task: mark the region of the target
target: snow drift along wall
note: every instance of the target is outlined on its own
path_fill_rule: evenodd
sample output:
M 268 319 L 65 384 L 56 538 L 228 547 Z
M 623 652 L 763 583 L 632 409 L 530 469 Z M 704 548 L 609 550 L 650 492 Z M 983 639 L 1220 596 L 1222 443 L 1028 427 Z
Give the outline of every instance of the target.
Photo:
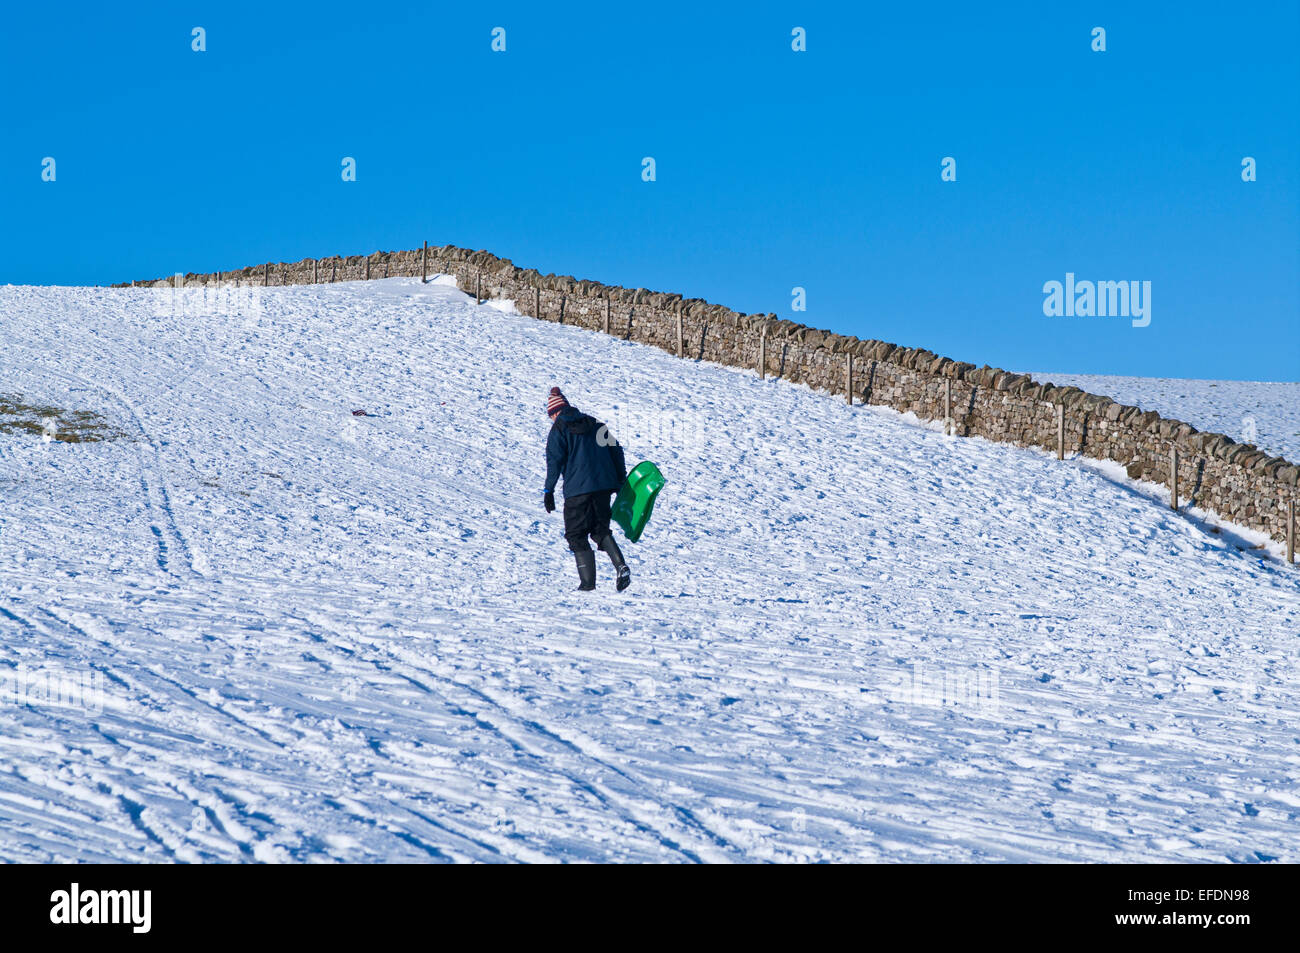
M 687 358 L 758 370 L 844 396 L 850 385 L 850 361 L 853 398 L 933 420 L 949 420 L 954 433 L 1055 450 L 1063 413 L 1065 450 L 1122 463 L 1131 477 L 1168 484 L 1177 450 L 1179 499 L 1283 542 L 1294 528 L 1287 506 L 1299 496 L 1300 467 L 1221 434 L 1200 432 L 1189 424 L 1073 388 L 1035 382 L 1027 375 L 954 361 L 927 351 L 823 331 L 766 314 L 746 315 L 700 300 L 525 270 L 488 252 L 445 246 L 253 266 L 230 272 L 184 275 L 186 287 L 231 283 L 277 286 L 441 273 L 454 275 L 461 290 L 487 298 L 511 298 L 522 313 L 544 320 L 571 324 L 662 348 Z M 135 282 L 139 286 L 170 286 L 177 278 Z

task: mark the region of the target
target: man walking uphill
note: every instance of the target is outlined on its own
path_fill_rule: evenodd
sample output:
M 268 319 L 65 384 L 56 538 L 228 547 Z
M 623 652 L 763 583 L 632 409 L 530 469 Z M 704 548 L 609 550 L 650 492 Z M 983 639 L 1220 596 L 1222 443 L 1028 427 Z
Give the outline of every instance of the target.
M 610 530 L 611 497 L 624 483 L 626 476 L 624 452 L 605 425 L 571 406 L 558 387 L 551 387 L 546 410 L 552 422 L 546 448 L 547 472 L 543 504 L 548 514 L 555 509 L 554 491 L 557 481 L 563 475 L 565 537 L 576 561 L 581 591 L 594 590 L 596 581 L 595 557 L 587 537 L 608 555 L 617 573 L 617 590 L 621 592 L 630 584 L 630 571 Z

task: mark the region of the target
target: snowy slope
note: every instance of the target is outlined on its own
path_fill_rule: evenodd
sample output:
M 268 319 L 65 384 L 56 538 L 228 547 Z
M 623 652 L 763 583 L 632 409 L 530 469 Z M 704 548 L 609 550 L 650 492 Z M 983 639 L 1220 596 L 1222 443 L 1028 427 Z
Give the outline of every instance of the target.
M 1217 381 L 1044 373 L 1034 373 L 1034 379 L 1063 386 L 1072 386 L 1189 423 L 1201 430 L 1226 434 L 1239 442 L 1252 443 L 1266 452 L 1300 462 L 1300 382 L 1281 382 Z
M 1247 551 L 1090 464 L 941 434 L 881 409 L 851 407 L 803 388 L 479 306 L 452 287 L 397 280 L 266 290 L 260 300 L 181 312 L 148 290 L 0 288 L 0 391 L 105 414 L 132 439 L 75 446 L 0 433 L 0 674 L 30 683 L 24 705 L 0 700 L 0 860 L 169 860 L 1300 860 L 1299 572 Z M 541 510 L 543 395 L 551 383 L 614 424 L 633 459 L 654 458 L 670 480 L 644 540 L 626 546 L 635 581 L 620 597 L 604 564 L 597 593 L 580 595 L 557 517 Z M 103 686 L 62 707 L 40 693 L 40 676 Z

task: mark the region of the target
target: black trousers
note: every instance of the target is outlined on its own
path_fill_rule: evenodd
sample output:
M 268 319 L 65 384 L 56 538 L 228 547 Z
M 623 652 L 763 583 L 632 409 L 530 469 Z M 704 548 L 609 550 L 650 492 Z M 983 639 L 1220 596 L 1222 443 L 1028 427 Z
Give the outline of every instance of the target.
M 603 490 L 564 499 L 564 511 L 565 537 L 572 552 L 590 551 L 588 536 L 598 549 L 611 534 L 610 525 L 611 503 L 614 490 Z

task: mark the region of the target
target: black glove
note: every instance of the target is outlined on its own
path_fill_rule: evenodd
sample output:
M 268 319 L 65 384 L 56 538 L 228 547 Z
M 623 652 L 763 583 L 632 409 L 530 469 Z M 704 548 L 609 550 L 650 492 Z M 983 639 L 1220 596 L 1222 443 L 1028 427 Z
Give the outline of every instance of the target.
M 556 509 L 554 496 L 553 492 L 546 492 L 544 495 L 544 506 L 547 513 L 553 512 Z

